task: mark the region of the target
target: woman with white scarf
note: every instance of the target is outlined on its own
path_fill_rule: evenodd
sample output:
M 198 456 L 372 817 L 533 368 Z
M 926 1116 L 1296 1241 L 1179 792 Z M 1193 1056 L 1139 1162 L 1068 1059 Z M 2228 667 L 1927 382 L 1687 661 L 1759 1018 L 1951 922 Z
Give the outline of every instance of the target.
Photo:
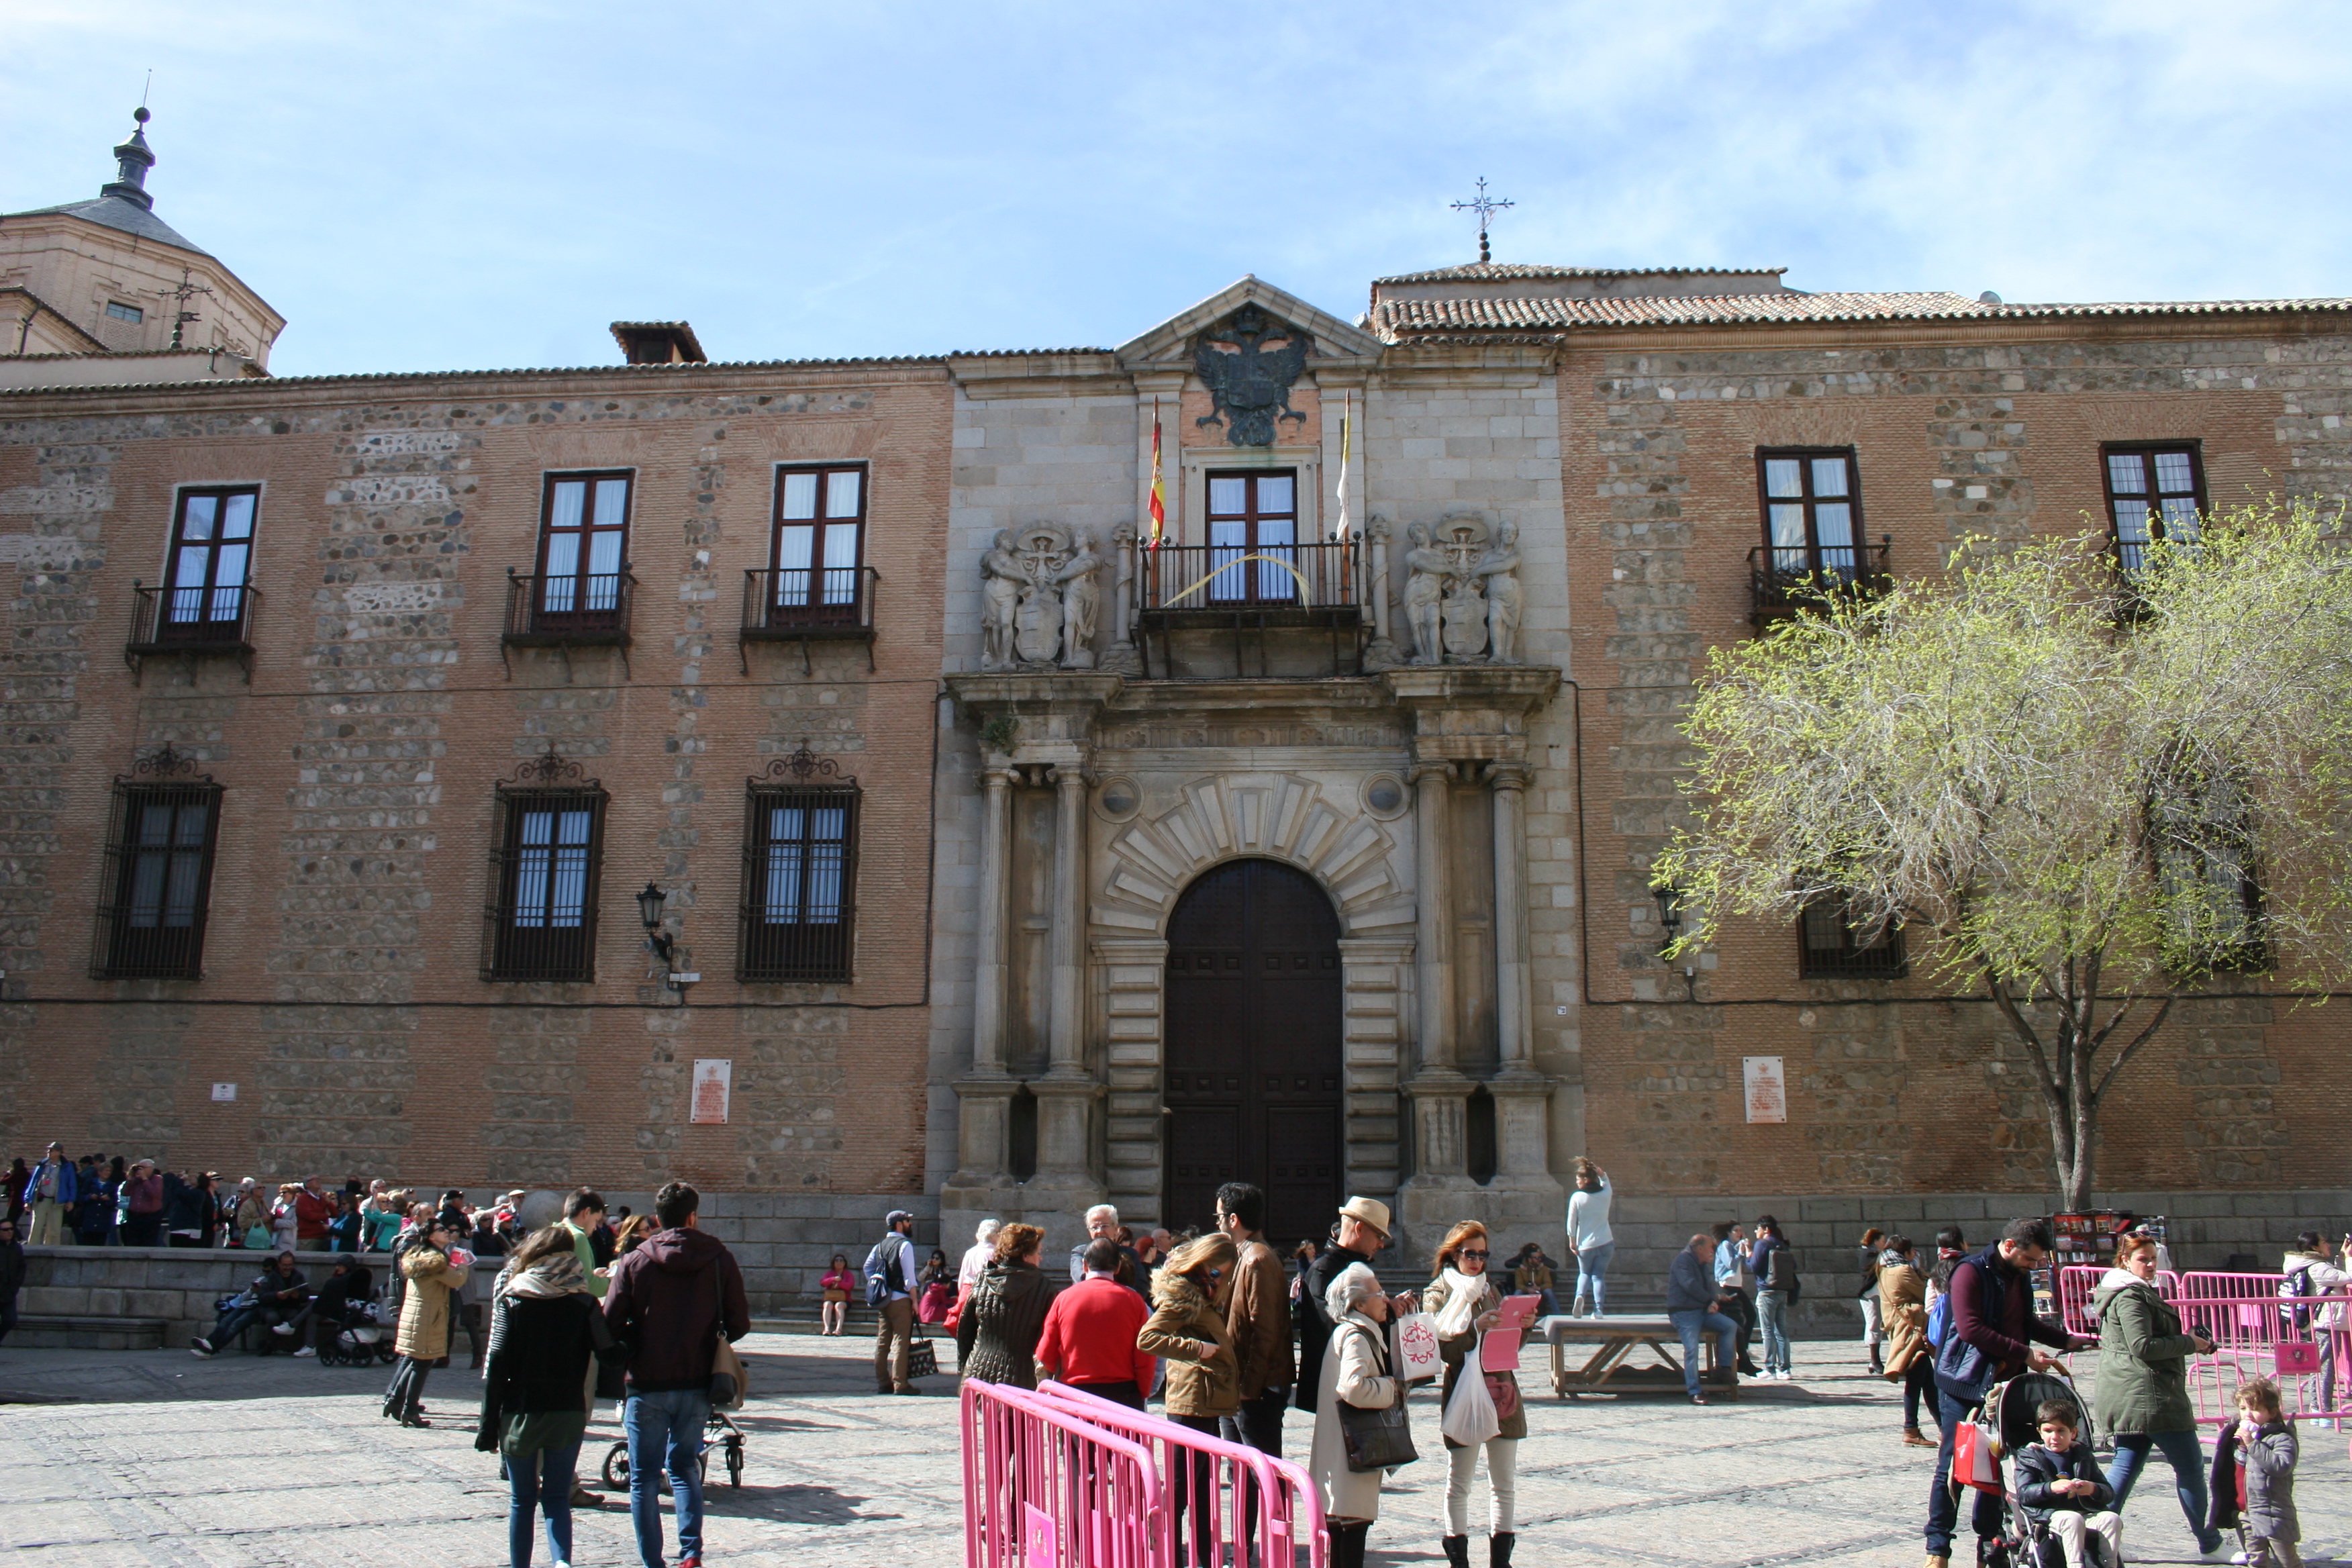
M 1331 1568 L 1364 1568 L 1368 1532 L 1378 1515 L 1383 1470 L 1350 1471 L 1338 1408 L 1342 1402 L 1361 1409 L 1385 1409 L 1404 1398 L 1405 1386 L 1391 1373 L 1387 1326 L 1391 1304 L 1372 1270 L 1359 1262 L 1340 1270 L 1325 1291 L 1325 1306 L 1334 1328 L 1323 1359 L 1308 1468 L 1322 1495 L 1329 1534 Z
M 535 1515 L 543 1515 L 548 1540 L 558 1568 L 565 1568 L 572 1559 L 572 1499 L 577 1462 L 595 1393 L 597 1365 L 619 1355 L 603 1313 L 588 1288 L 568 1230 L 552 1226 L 530 1236 L 509 1259 L 496 1283 L 477 1450 L 500 1452 L 509 1489 L 509 1546 L 510 1568 L 530 1568 Z
M 1461 1375 L 1482 1375 L 1474 1363 L 1480 1335 L 1498 1322 L 1501 1293 L 1488 1273 L 1490 1245 L 1486 1228 L 1475 1221 L 1457 1223 L 1446 1235 L 1434 1260 L 1435 1279 L 1423 1293 L 1423 1308 L 1433 1313 L 1445 1370 L 1439 1403 L 1441 1412 L 1448 1407 Z M 1528 1430 L 1514 1373 L 1506 1372 L 1488 1377 L 1500 1421 L 1497 1436 L 1485 1443 L 1490 1493 L 1490 1568 L 1509 1568 L 1515 1543 L 1516 1450 Z M 1451 1469 L 1444 1506 L 1442 1547 L 1451 1568 L 1468 1568 L 1468 1498 L 1479 1448 L 1444 1437 Z

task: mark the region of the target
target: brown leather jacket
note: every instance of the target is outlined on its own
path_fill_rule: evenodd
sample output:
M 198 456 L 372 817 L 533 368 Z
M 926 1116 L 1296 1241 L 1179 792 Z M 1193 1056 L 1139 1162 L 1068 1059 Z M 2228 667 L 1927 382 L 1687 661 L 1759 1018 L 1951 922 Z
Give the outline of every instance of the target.
M 1239 1398 L 1244 1402 L 1256 1399 L 1269 1389 L 1288 1388 L 1296 1379 L 1292 1316 L 1286 1271 L 1279 1256 L 1262 1241 L 1243 1242 L 1226 1316 L 1237 1362 Z

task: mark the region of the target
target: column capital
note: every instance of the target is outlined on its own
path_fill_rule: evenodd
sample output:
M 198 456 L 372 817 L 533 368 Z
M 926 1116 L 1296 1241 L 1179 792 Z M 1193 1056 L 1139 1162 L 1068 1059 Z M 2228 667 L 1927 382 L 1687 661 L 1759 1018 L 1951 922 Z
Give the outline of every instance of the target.
M 1499 790 L 1524 791 L 1529 783 L 1530 770 L 1523 762 L 1499 760 L 1487 763 L 1483 771 L 1486 779 L 1493 788 Z
M 1433 779 L 1449 784 L 1454 777 L 1454 764 L 1448 760 L 1422 760 L 1411 763 L 1407 770 L 1407 782 L 1416 786 Z
M 1058 789 L 1066 785 L 1082 788 L 1096 782 L 1097 773 L 1086 761 L 1056 763 L 1047 766 L 1045 771 L 1045 779 Z

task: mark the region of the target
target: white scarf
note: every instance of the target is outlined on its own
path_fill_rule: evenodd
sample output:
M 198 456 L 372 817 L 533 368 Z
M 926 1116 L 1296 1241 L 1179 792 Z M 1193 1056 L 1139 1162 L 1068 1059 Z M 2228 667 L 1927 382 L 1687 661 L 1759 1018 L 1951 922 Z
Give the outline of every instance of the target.
M 1448 1289 L 1447 1300 L 1437 1314 L 1436 1328 L 1440 1338 L 1454 1339 L 1468 1332 L 1472 1327 L 1489 1283 L 1485 1276 L 1465 1276 L 1450 1266 L 1442 1274 L 1442 1281 Z

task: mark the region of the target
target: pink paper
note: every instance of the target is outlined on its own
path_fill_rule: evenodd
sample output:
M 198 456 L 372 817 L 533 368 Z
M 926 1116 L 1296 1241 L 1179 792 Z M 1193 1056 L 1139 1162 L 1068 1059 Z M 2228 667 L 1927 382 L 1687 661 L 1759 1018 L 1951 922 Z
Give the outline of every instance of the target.
M 1507 1297 L 1501 1304 L 1497 1326 L 1486 1333 L 1481 1342 L 1479 1365 L 1483 1372 L 1517 1372 L 1526 1328 L 1533 1320 L 1541 1298 L 1531 1294 Z

